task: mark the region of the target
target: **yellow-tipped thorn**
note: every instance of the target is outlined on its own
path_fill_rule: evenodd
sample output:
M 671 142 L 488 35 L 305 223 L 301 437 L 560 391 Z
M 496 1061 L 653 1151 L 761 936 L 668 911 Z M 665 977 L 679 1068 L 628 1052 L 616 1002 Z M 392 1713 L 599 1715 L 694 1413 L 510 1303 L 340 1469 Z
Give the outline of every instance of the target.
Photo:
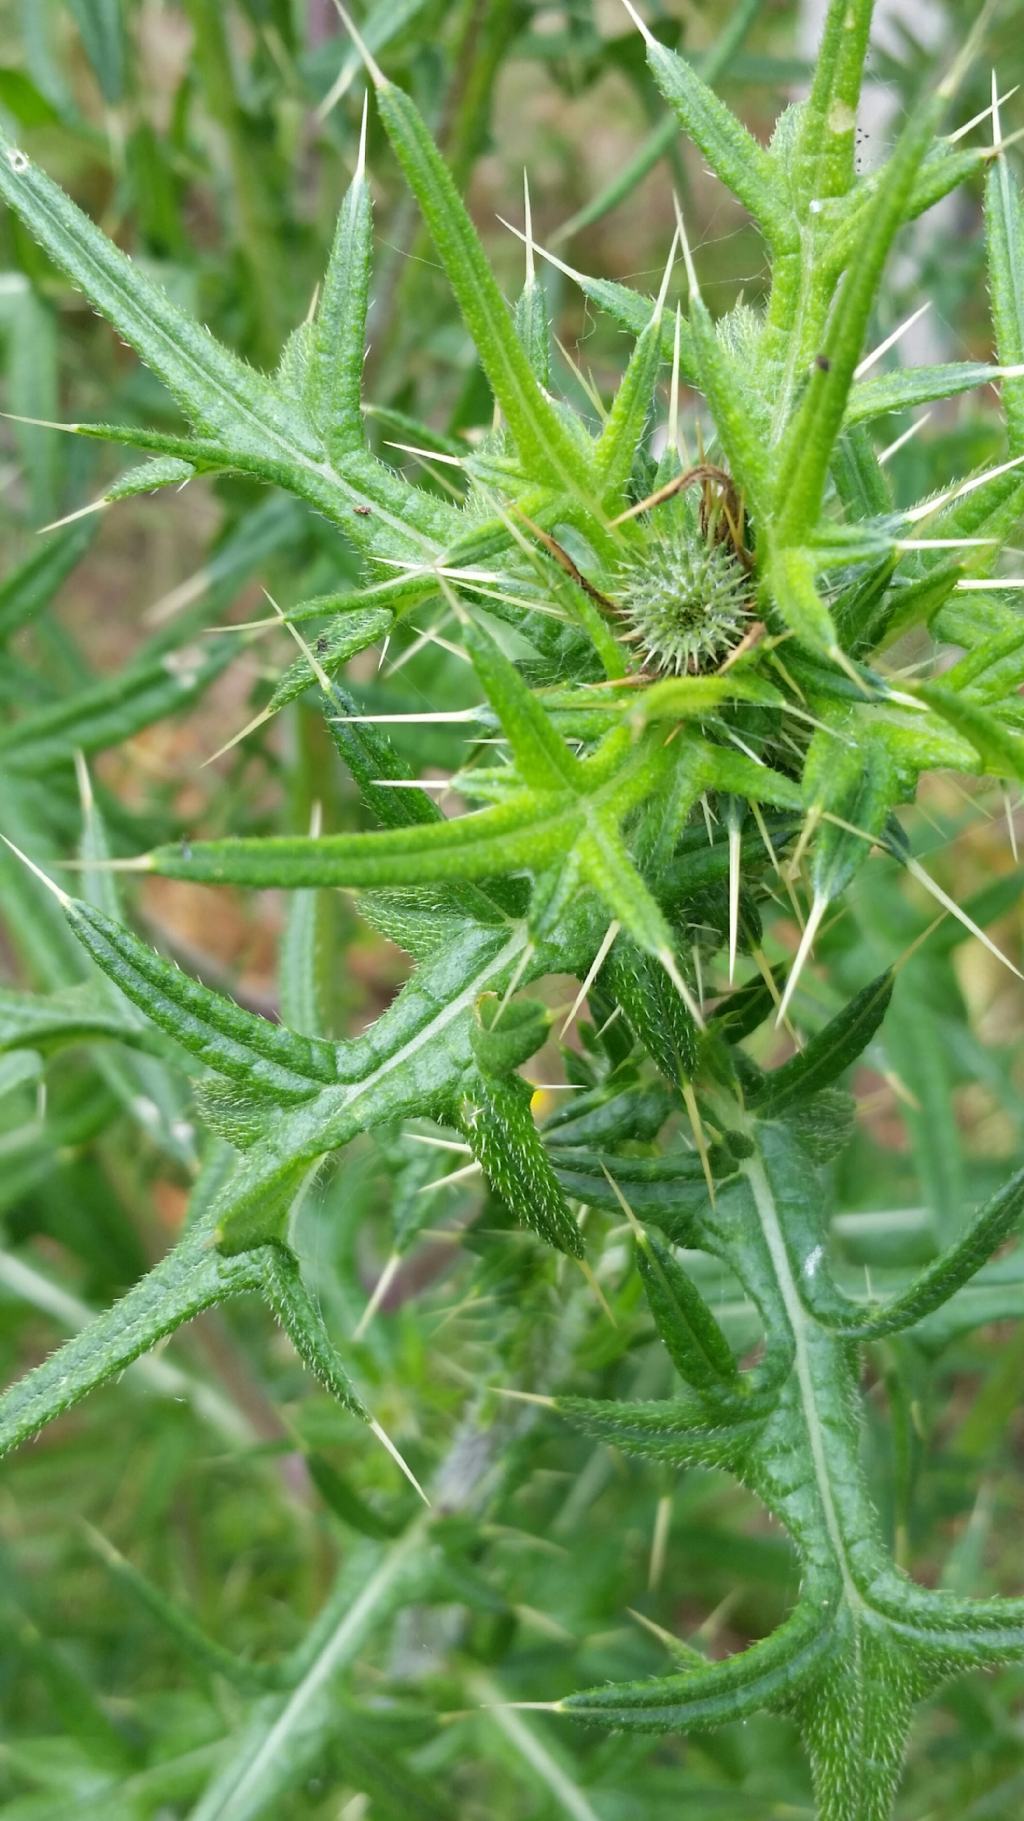
M 691 298 L 700 302 L 701 293 L 680 203 L 677 195 L 673 191 L 673 201 L 679 239 L 683 255 Z
M 309 645 L 296 625 L 289 620 L 274 597 L 264 587 L 263 594 L 280 620 L 287 628 L 309 665 L 321 689 L 326 693 L 331 689 L 330 680 L 314 651 Z
M 1014 808 L 1008 791 L 1004 789 L 1002 794 L 1011 850 L 1015 864 L 1019 862 L 1019 850 Z
M 526 246 L 574 282 L 579 284 L 586 276 L 534 241 L 532 237 L 532 227 L 529 235 L 518 228 L 504 217 L 499 215 L 495 218 Z
M 700 1653 L 696 1652 L 686 1643 L 637 1609 L 628 1606 L 627 1611 L 628 1615 L 658 1641 L 663 1644 L 672 1655 L 677 1658 L 682 1655 L 699 1658 Z M 707 1661 L 701 1657 L 702 1662 Z
M 604 1175 L 623 1211 L 629 1224 L 638 1240 L 645 1239 L 644 1230 L 635 1213 L 619 1185 L 602 1161 L 601 1167 Z
M 904 858 L 902 862 L 908 871 L 935 899 L 982 943 L 994 957 L 1019 979 L 1024 980 L 1024 974 L 968 915 L 938 884 L 912 856 Z
M 560 1030 L 559 1037 L 564 1038 L 586 999 L 593 984 L 622 926 L 614 919 L 607 930 L 590 968 L 576 996 Z
M 272 719 L 276 711 L 266 708 L 254 717 L 240 730 L 202 762 L 201 769 L 210 765 L 233 749 L 260 727 Z
M 528 176 L 528 172 L 524 166 L 523 177 L 524 201 L 525 257 L 525 281 L 527 289 L 532 287 L 536 280 L 531 201 Z
M 0 411 L 0 418 L 32 427 L 36 427 L 59 431 L 70 434 L 78 434 L 86 427 L 79 423 L 57 422 L 9 412 Z
M 883 466 L 923 429 L 930 420 L 932 413 L 928 411 L 915 421 L 879 454 L 878 459 L 879 466 Z
M 862 379 L 879 360 L 915 325 L 931 306 L 931 302 L 928 300 L 900 324 L 858 364 L 854 372 L 854 380 Z
M 483 1702 L 479 1704 L 479 1711 L 483 1712 L 518 1711 L 537 1711 L 559 1713 L 566 1711 L 563 1702 L 527 1701 L 493 1703 Z
M 368 104 L 368 91 L 364 91 L 357 162 L 352 182 L 359 184 L 365 183 Z
M 871 694 L 870 688 L 847 653 L 837 643 L 828 647 L 828 654 L 836 665 L 844 671 L 862 694 L 868 698 Z
M 944 908 L 939 914 L 905 949 L 893 964 L 890 970 L 894 976 L 900 972 L 940 925 L 944 922 L 948 913 Z
M 903 515 L 907 523 L 918 523 L 955 501 L 965 497 L 980 487 L 1008 472 L 1024 463 L 1024 455 L 1011 459 L 963 482 L 959 485 L 912 509 Z
M 493 1394 L 512 1400 L 531 1404 L 546 1408 L 556 1408 L 556 1400 L 552 1397 L 540 1394 L 531 1393 L 511 1388 L 491 1386 Z
M 657 1501 L 651 1544 L 648 1577 L 648 1589 L 653 1592 L 660 1584 L 664 1572 L 672 1514 L 672 1499 L 670 1494 L 663 1494 Z
M 73 901 L 47 874 L 6 836 L 0 835 L 5 844 L 26 867 L 54 896 L 63 909 L 68 908 Z
M 636 27 L 641 34 L 648 48 L 655 48 L 656 40 L 644 21 L 629 0 L 622 0 L 625 9 Z
M 981 110 L 947 136 L 947 142 L 951 145 L 955 144 L 988 118 L 995 113 L 995 109 L 1009 101 L 1019 91 L 1019 84 L 995 98 L 995 103 Z M 994 135 L 998 146 L 999 128 L 997 122 Z
M 991 89 L 992 97 L 991 108 L 993 149 L 1000 149 L 1002 137 L 1000 111 L 1000 101 L 996 73 L 994 68 L 991 73 Z
M 535 953 L 535 944 L 528 940 L 518 961 L 500 1002 L 494 1020 L 495 1026 L 500 1020 L 508 1004 L 518 987 L 527 968 Z
M 94 808 L 94 796 L 91 780 L 85 755 L 80 749 L 75 749 L 74 760 L 76 776 L 83 816 L 87 819 Z
M 376 1419 L 371 1418 L 369 1424 L 371 1430 L 384 1447 L 429 1510 L 431 1501 L 399 1450 Z
M 86 517 L 106 509 L 111 503 L 104 495 L 84 506 L 57 519 L 37 528 L 36 535 L 41 536 L 65 527 Z
M 798 876 L 804 855 L 823 814 L 820 804 L 812 804 L 803 823 L 799 837 L 788 864 L 788 877 L 792 880 Z
M 375 88 L 389 87 L 387 80 L 374 59 L 362 37 L 341 0 L 334 0 L 335 7 L 352 40 L 355 47 L 366 68 Z
M 681 348 L 681 309 L 677 302 L 674 325 L 673 354 L 670 389 L 669 414 L 667 429 L 667 440 L 668 446 L 678 458 L 682 460 L 680 445 L 679 422 L 679 403 Z
M 692 1083 L 685 1081 L 682 1085 L 682 1094 L 709 1195 L 710 1202 L 714 1208 L 716 1200 L 715 1186 L 711 1169 L 706 1137 Z
M 819 927 L 828 905 L 828 899 L 817 895 L 812 904 L 791 971 L 779 1007 L 776 1019 L 776 1028 L 783 1023 L 791 1000 L 811 950 Z
M 660 323 L 663 313 L 669 285 L 674 267 L 677 242 L 678 242 L 678 229 L 673 235 L 652 317 L 652 322 Z
M 418 1195 L 432 1194 L 443 1188 L 456 1184 L 480 1172 L 481 1166 L 476 1160 L 447 1175 L 423 1186 L 417 1191 Z
M 352 1336 L 354 1342 L 361 1341 L 382 1304 L 400 1267 L 401 1257 L 398 1252 L 392 1252 L 379 1275 L 376 1283 Z
M 741 859 L 741 833 L 738 823 L 730 823 L 728 832 L 729 888 L 728 914 L 729 918 L 728 945 L 728 980 L 730 987 L 734 984 L 738 939 Z

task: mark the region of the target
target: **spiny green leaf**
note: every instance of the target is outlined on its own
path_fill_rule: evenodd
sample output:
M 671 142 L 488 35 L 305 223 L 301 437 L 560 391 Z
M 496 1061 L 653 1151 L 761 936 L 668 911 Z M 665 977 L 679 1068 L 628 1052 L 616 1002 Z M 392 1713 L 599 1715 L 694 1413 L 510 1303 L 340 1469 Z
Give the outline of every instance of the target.
M 609 1685 L 566 1697 L 560 1708 L 581 1719 L 653 1733 L 720 1725 L 724 1719 L 744 1716 L 767 1707 L 787 1706 L 811 1678 L 817 1678 L 837 1642 L 827 1621 L 811 1602 L 804 1602 L 774 1633 L 736 1654 L 706 1667 L 632 1683 Z
M 70 1408 L 196 1314 L 243 1289 L 253 1288 L 259 1275 L 247 1260 L 228 1261 L 218 1254 L 206 1229 L 195 1229 L 121 1299 L 0 1396 L 0 1453 L 6 1452 Z
M 884 1016 L 892 995 L 893 975 L 887 971 L 866 987 L 789 1061 L 765 1077 L 755 1098 L 759 1113 L 766 1118 L 776 1117 L 831 1084 L 853 1063 L 872 1039 Z
M 523 458 L 535 476 L 572 495 L 589 499 L 589 481 L 581 482 L 579 450 L 537 382 L 467 212 L 412 100 L 392 83 L 381 83 L 377 90 L 378 107 L 392 146 L 419 204 L 484 367 Z
M 835 303 L 820 360 L 814 365 L 805 394 L 786 433 L 777 483 L 775 536 L 780 547 L 797 544 L 814 525 L 819 515 L 830 455 L 843 419 L 881 271 L 902 219 L 913 182 L 931 137 L 937 103 L 922 104 L 906 124 L 890 163 L 886 182 L 872 206 Z M 841 137 L 852 134 L 853 121 L 846 121 Z
M 1008 366 L 1024 363 L 1024 308 L 1021 301 L 1024 282 L 1024 206 L 1005 152 L 1001 152 L 990 164 L 985 186 L 985 216 L 993 326 L 1000 361 Z M 1024 453 L 1024 375 L 1003 381 L 1002 398 L 1011 452 Z
M 999 369 L 983 362 L 961 362 L 902 369 L 854 382 L 850 389 L 845 416 L 847 426 L 870 422 L 889 413 L 912 409 L 919 405 L 963 393 L 993 382 L 999 375 Z M 1005 378 L 1002 385 L 1004 400 L 1008 396 L 1007 388 L 1019 383 Z
M 481 880 L 492 875 L 550 863 L 570 847 L 579 820 L 566 791 L 520 791 L 504 804 L 446 822 L 421 823 L 370 834 L 234 839 L 159 848 L 147 857 L 148 867 L 166 876 L 257 887 L 384 886 L 452 880 Z
M 311 419 L 320 433 L 330 457 L 337 459 L 364 444 L 361 409 L 362 375 L 365 352 L 365 333 L 372 258 L 372 209 L 361 144 L 358 167 L 341 210 L 313 324 L 306 393 Z
M 65 910 L 73 931 L 105 973 L 148 1017 L 209 1066 L 253 1089 L 285 1101 L 307 1098 L 321 1085 L 337 1079 L 335 1046 L 314 1038 L 299 1036 L 248 1011 L 191 979 L 105 915 L 83 903 L 69 900 Z
M 948 1246 L 907 1291 L 876 1312 L 866 1310 L 859 1316 L 850 1314 L 839 1321 L 826 1312 L 819 1317 L 857 1339 L 873 1339 L 909 1328 L 948 1301 L 955 1291 L 970 1280 L 1017 1227 L 1024 1209 L 1024 1172 L 1017 1172 L 971 1220 L 963 1236 Z
M 679 120 L 713 169 L 756 219 L 773 247 L 781 249 L 793 240 L 796 226 L 789 220 L 784 194 L 769 156 L 688 62 L 646 34 L 647 62 L 660 89 Z
M 556 1410 L 592 1437 L 629 1453 L 675 1466 L 694 1465 L 730 1468 L 736 1472 L 762 1426 L 755 1420 L 742 1420 L 737 1411 L 712 1410 L 699 1398 L 634 1403 L 610 1400 L 606 1402 L 575 1397 L 562 1397 L 555 1400 Z
M 794 182 L 803 207 L 815 199 L 843 195 L 853 183 L 855 134 L 859 96 L 873 9 L 873 0 L 830 0 L 810 94 L 804 108 L 794 162 Z
M 531 1093 L 527 1084 L 514 1076 L 502 1080 L 478 1070 L 459 1104 L 459 1123 L 496 1194 L 519 1221 L 537 1231 L 548 1243 L 572 1256 L 583 1257 L 582 1236 L 567 1207 L 564 1194 L 537 1132 L 530 1109 Z
M 733 1353 L 710 1307 L 674 1255 L 657 1236 L 642 1230 L 637 1234 L 637 1261 L 656 1327 L 681 1377 L 715 1404 L 723 1394 L 734 1396 L 738 1388 L 738 1372 Z

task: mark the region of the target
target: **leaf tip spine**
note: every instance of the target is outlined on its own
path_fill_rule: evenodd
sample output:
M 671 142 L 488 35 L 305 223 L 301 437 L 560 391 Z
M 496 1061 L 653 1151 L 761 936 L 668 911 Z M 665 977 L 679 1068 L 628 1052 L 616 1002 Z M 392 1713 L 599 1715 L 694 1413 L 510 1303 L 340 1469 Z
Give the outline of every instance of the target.
M 797 953 L 784 990 L 775 1021 L 775 1029 L 783 1023 L 795 990 L 812 949 L 815 938 L 829 901 L 825 894 L 817 894 L 814 899 L 801 938 Z
M 356 185 L 363 185 L 366 180 L 366 149 L 369 91 L 364 90 L 357 162 L 352 182 Z
M 675 263 L 676 249 L 679 238 L 679 232 L 678 227 L 672 238 L 658 294 L 655 303 L 651 320 L 653 325 L 660 325 L 664 310 L 668 289 Z
M 673 191 L 673 202 L 677 226 L 677 232 L 683 255 L 691 297 L 694 302 L 702 303 L 702 297 L 678 194 Z
M 533 237 L 532 212 L 528 173 L 525 166 L 523 171 L 525 250 L 525 282 L 528 289 L 533 287 L 536 281 L 535 260 L 535 251 Z
M 557 1400 L 550 1396 L 532 1393 L 512 1388 L 492 1386 L 491 1390 L 493 1394 L 507 1399 L 536 1405 L 545 1408 L 557 1408 Z
M 341 0 L 334 0 L 334 5 L 370 77 L 375 89 L 380 90 L 391 86 L 376 62 L 362 36 Z
M 54 880 L 12 841 L 4 835 L 0 834 L 0 838 L 16 857 L 52 894 L 64 910 L 70 910 L 74 903 L 73 899 L 58 886 Z
M 384 1447 L 427 1508 L 431 1509 L 431 1502 L 427 1494 L 397 1447 L 377 1420 L 370 1416 L 369 1425 L 371 1431 Z
M 633 5 L 630 0 L 622 0 L 623 5 L 632 22 L 643 38 L 648 51 L 657 47 L 657 40 Z

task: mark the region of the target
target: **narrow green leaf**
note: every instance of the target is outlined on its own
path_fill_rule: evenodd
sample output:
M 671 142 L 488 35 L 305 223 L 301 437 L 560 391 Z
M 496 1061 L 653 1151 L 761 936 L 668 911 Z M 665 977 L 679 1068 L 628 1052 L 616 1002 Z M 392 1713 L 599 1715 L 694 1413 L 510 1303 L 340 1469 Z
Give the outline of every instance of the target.
M 567 431 L 534 376 L 467 211 L 414 103 L 402 90 L 384 82 L 377 89 L 378 106 L 392 146 L 418 202 L 483 365 L 523 459 L 536 479 L 543 480 L 575 497 L 581 497 L 579 446 Z M 585 504 L 589 504 L 586 488 L 582 489 Z
M 565 792 L 523 791 L 504 804 L 449 821 L 394 828 L 371 834 L 226 840 L 158 848 L 146 859 L 149 868 L 166 876 L 216 883 L 232 883 L 257 887 L 382 886 L 479 879 L 549 864 L 571 847 L 579 819 Z
M 848 397 L 845 415 L 846 426 L 870 422 L 889 413 L 912 409 L 922 404 L 957 395 L 994 382 L 1000 375 L 999 368 L 984 362 L 960 362 L 903 369 L 853 382 Z M 1004 399 L 1008 396 L 1007 388 L 1024 383 L 1003 378 L 1002 385 Z
M 985 216 L 992 315 L 999 360 L 1006 365 L 1024 364 L 1024 203 L 1004 151 L 991 161 L 985 186 Z M 1011 453 L 1024 453 L 1024 375 L 1003 381 L 1002 396 Z
M 562 1699 L 561 1708 L 577 1717 L 620 1728 L 654 1732 L 680 1731 L 721 1724 L 725 1719 L 740 1718 L 766 1707 L 787 1706 L 811 1679 L 820 1676 L 823 1664 L 839 1643 L 831 1625 L 815 1603 L 808 1599 L 799 1605 L 781 1627 L 748 1648 L 707 1667 L 637 1682 L 607 1685 Z
M 1003 724 L 992 707 L 979 705 L 965 695 L 936 684 L 916 684 L 914 692 L 976 749 L 982 770 L 991 775 L 1024 778 L 1024 737 Z
M 298 445 L 308 457 L 316 454 L 316 444 L 296 411 L 279 398 L 265 379 L 188 318 L 158 285 L 112 243 L 29 158 L 0 133 L 0 190 L 51 257 L 157 374 L 196 427 L 254 455 L 275 447 L 291 456 Z
M 774 535 L 780 547 L 799 544 L 818 520 L 833 445 L 841 427 L 882 269 L 904 215 L 915 177 L 930 142 L 938 103 L 925 103 L 908 119 L 889 165 L 886 183 L 874 201 L 832 310 L 821 359 L 815 363 L 803 398 L 786 432 L 776 490 L 777 521 Z M 841 12 L 843 0 L 833 0 Z
M 689 1465 L 726 1468 L 739 1472 L 762 1428 L 758 1420 L 741 1420 L 738 1414 L 727 1415 L 718 1407 L 711 1411 L 704 1401 L 694 1396 L 683 1399 L 633 1403 L 624 1401 L 561 1397 L 554 1400 L 556 1411 L 592 1437 L 624 1452 L 677 1467 Z
M 830 0 L 810 94 L 804 108 L 794 165 L 795 186 L 803 206 L 816 199 L 843 195 L 853 184 L 855 133 L 863 68 L 868 44 L 874 0 Z
M 322 1315 L 311 1298 L 303 1282 L 297 1259 L 287 1246 L 271 1244 L 257 1256 L 259 1287 L 307 1368 L 342 1406 L 365 1421 L 370 1419 L 327 1332 Z
M 362 447 L 365 440 L 361 410 L 362 378 L 372 253 L 372 206 L 365 170 L 365 121 L 357 168 L 341 210 L 313 325 L 307 391 L 310 414 L 332 459 Z
M 689 1385 L 713 1399 L 724 1391 L 735 1393 L 740 1379 L 733 1353 L 714 1315 L 699 1290 L 668 1247 L 657 1236 L 640 1229 L 637 1234 L 637 1263 L 657 1330 L 680 1375 Z
M 250 1262 L 224 1260 L 213 1246 L 208 1231 L 198 1229 L 191 1232 L 113 1307 L 99 1316 L 0 1397 L 0 1453 L 8 1451 L 74 1405 L 196 1314 L 255 1284 L 256 1278 Z
M 898 796 L 898 776 L 887 745 L 864 731 L 856 713 L 834 730 L 816 733 L 809 748 L 803 781 L 812 813 L 824 817 L 814 845 L 811 873 L 815 899 L 830 901 L 842 891 L 869 856 L 872 844 L 880 839 Z
M 686 60 L 647 35 L 647 61 L 659 89 L 714 171 L 751 213 L 774 248 L 784 248 L 794 240 L 796 229 L 788 214 L 785 193 L 767 153 Z
M 814 561 L 806 549 L 773 550 L 766 568 L 766 582 L 772 599 L 784 624 L 812 650 L 825 651 L 835 650 L 836 634 L 830 613 L 816 586 Z
M 884 1016 L 892 995 L 893 975 L 888 970 L 866 987 L 788 1062 L 765 1076 L 754 1099 L 760 1115 L 766 1118 L 778 1116 L 837 1080 L 870 1043 Z
M 516 766 L 525 783 L 543 790 L 578 790 L 583 779 L 579 763 L 554 728 L 547 713 L 492 637 L 483 629 L 468 622 L 463 627 L 463 638 L 478 676 L 511 747 Z
M 518 1221 L 538 1232 L 547 1243 L 575 1258 L 584 1256 L 581 1232 L 570 1214 L 563 1192 L 536 1129 L 530 1107 L 531 1091 L 526 1083 L 512 1075 L 503 1080 L 478 1071 L 459 1104 L 459 1123 L 496 1194 Z
M 310 1097 L 319 1085 L 336 1080 L 336 1052 L 333 1045 L 289 1031 L 239 1007 L 230 1000 L 192 980 L 125 929 L 87 904 L 69 900 L 65 910 L 73 931 L 108 977 L 151 1019 L 203 1062 L 254 1090 L 287 1102 Z

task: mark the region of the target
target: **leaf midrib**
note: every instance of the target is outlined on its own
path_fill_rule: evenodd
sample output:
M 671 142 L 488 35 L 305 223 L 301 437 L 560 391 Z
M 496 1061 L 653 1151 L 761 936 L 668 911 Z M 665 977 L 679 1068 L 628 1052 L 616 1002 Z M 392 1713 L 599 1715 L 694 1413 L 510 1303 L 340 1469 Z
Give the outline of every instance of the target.
M 866 1603 L 854 1577 L 831 1483 L 821 1419 L 816 1398 L 807 1340 L 809 1320 L 793 1276 L 773 1193 L 760 1157 L 756 1154 L 742 1165 L 753 1195 L 780 1294 L 793 1337 L 797 1384 L 817 1490 L 831 1547 L 842 1582 L 844 1595 L 854 1617 L 863 1613 Z

